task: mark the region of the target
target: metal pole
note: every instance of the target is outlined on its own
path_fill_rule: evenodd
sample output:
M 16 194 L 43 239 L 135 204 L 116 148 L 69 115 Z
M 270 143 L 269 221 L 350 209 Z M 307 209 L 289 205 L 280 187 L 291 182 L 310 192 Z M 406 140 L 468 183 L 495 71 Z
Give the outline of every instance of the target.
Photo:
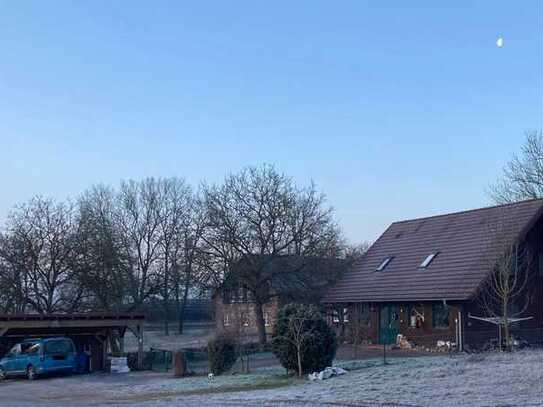
M 138 354 L 138 369 L 141 370 L 143 369 L 143 328 L 141 324 L 138 324 L 137 326 Z
M 459 331 L 459 351 L 463 351 L 463 336 L 462 319 L 462 315 L 461 311 L 458 312 L 458 316 L 459 324 L 458 323 Z
M 502 349 L 502 327 L 501 323 L 498 323 L 498 345 L 501 353 Z

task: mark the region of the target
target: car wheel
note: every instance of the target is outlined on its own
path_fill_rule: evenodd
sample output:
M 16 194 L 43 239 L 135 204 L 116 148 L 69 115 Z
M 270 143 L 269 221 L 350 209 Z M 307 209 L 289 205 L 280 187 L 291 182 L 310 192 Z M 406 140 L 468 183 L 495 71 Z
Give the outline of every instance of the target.
M 27 376 L 28 380 L 34 380 L 38 377 L 37 376 L 34 366 L 30 365 L 27 369 Z
M 4 370 L 0 368 L 0 381 L 4 380 L 5 378 L 6 380 L 6 376 L 7 376 L 5 371 Z

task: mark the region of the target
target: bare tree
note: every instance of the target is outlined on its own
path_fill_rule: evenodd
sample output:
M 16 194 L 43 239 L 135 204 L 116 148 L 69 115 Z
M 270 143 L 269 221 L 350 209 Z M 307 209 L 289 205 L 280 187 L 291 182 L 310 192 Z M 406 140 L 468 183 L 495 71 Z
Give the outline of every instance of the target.
M 510 332 L 511 318 L 516 318 L 523 314 L 531 303 L 532 297 L 529 283 L 533 275 L 533 256 L 527 245 L 518 240 L 515 232 L 516 228 L 514 221 L 504 215 L 493 224 L 488 234 L 493 237 L 490 243 L 486 264 L 490 271 L 480 290 L 479 300 L 483 309 L 488 316 L 498 318 L 500 330 L 502 326 L 506 349 L 511 349 L 511 341 Z
M 240 302 L 235 304 L 235 306 L 231 307 L 228 313 L 228 317 L 232 319 L 228 322 L 233 326 L 229 327 L 228 332 L 235 340 L 237 357 L 241 364 L 241 369 L 243 373 L 249 373 L 250 367 L 250 356 L 247 345 L 249 343 L 253 333 L 253 329 L 251 327 L 251 316 L 253 313 L 253 308 L 251 303 L 247 302 Z
M 372 243 L 365 241 L 357 244 L 346 244 L 344 248 L 344 257 L 352 263 L 354 263 L 363 258 L 370 247 Z
M 490 194 L 494 201 L 499 204 L 510 203 L 530 199 L 535 199 L 543 197 L 543 132 L 539 131 L 528 132 L 520 155 L 514 155 L 511 161 L 504 166 L 502 177 L 494 185 L 490 187 Z
M 191 189 L 182 178 L 170 178 L 168 179 L 159 179 L 157 183 L 159 194 L 157 205 L 159 216 L 159 228 L 161 249 L 162 275 L 162 284 L 161 294 L 164 307 L 163 313 L 164 329 L 165 335 L 169 335 L 169 323 L 170 295 L 177 271 L 180 248 L 183 244 L 181 237 L 183 226 L 187 224 L 187 219 L 190 215 Z M 174 269 L 173 277 L 171 269 Z
M 311 306 L 307 311 L 303 310 L 291 313 L 288 317 L 285 335 L 276 336 L 276 340 L 284 340 L 291 343 L 296 349 L 297 372 L 299 377 L 303 377 L 303 369 L 302 367 L 304 347 L 308 341 L 312 340 L 315 326 L 312 322 L 320 318 L 318 311 Z
M 28 305 L 29 287 L 29 281 L 27 271 L 22 264 L 24 261 L 24 252 L 21 243 L 15 239 L 13 235 L 6 233 L 0 233 L 0 308 L 4 313 L 13 312 L 24 313 Z
M 74 235 L 75 228 L 73 204 L 67 203 L 57 203 L 51 200 L 37 197 L 31 200 L 26 204 L 20 206 L 9 216 L 7 229 L 14 249 L 9 257 L 4 251 L 4 260 L 8 260 L 12 268 L 19 276 L 15 278 L 15 284 L 24 284 L 25 300 L 36 311 L 42 313 L 71 310 L 78 306 L 82 293 L 74 283 L 74 274 L 71 266 L 75 252 Z M 16 281 L 20 276 L 24 276 L 24 282 Z
M 115 192 L 110 188 L 102 185 L 98 185 L 91 188 L 82 195 L 78 202 L 78 214 L 76 244 L 76 258 L 73 265 L 78 281 L 85 293 L 84 299 L 87 307 L 93 310 L 110 310 L 121 311 L 127 296 L 128 269 L 127 260 L 123 255 L 120 232 L 115 225 L 116 201 Z
M 266 337 L 263 307 L 277 292 L 271 289 L 272 282 L 277 274 L 292 272 L 287 270 L 270 267 L 277 257 L 287 255 L 310 256 L 335 256 L 339 254 L 343 243 L 339 229 L 333 218 L 332 209 L 325 207 L 325 196 L 317 192 L 313 184 L 306 188 L 300 188 L 295 185 L 292 179 L 275 171 L 273 167 L 267 165 L 260 167 L 250 167 L 227 177 L 221 186 L 205 187 L 204 194 L 207 213 L 208 226 L 203 237 L 206 247 L 206 254 L 214 260 L 207 260 L 214 268 L 215 279 L 219 280 L 243 259 L 244 267 L 240 276 L 246 289 L 250 291 L 254 300 L 254 308 L 259 339 L 260 343 L 266 343 Z
M 206 261 L 202 249 L 202 238 L 207 222 L 205 210 L 201 199 L 198 194 L 192 194 L 188 203 L 188 216 L 184 220 L 177 235 L 176 254 L 176 259 L 173 276 L 178 325 L 178 333 L 182 335 L 184 328 L 185 312 L 187 305 L 190 289 L 203 288 L 203 281 L 202 272 L 205 268 Z
M 159 190 L 157 181 L 151 177 L 140 182 L 132 181 L 122 182 L 117 200 L 115 215 L 116 226 L 120 232 L 123 255 L 127 260 L 128 272 L 128 288 L 133 308 L 138 308 L 142 306 L 145 300 L 158 293 L 160 278 L 159 263 L 161 255 L 162 237 L 160 230 Z

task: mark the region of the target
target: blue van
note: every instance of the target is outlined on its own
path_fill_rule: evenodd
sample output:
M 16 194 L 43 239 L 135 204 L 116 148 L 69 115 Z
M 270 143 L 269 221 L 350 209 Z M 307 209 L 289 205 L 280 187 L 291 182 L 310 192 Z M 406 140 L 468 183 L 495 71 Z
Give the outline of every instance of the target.
M 72 373 L 77 371 L 78 366 L 76 354 L 76 349 L 72 340 L 64 337 L 55 337 L 57 338 L 37 339 L 32 339 L 26 340 L 14 346 L 6 356 L 0 360 L 0 380 L 13 376 L 25 376 L 30 380 L 34 380 L 37 376 L 52 373 L 61 372 Z

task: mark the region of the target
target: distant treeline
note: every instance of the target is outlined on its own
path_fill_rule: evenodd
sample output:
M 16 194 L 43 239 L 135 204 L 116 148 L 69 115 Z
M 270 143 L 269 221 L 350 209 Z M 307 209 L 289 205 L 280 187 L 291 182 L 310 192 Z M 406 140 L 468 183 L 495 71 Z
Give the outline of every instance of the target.
M 148 302 L 162 302 L 165 322 L 174 313 L 181 332 L 189 293 L 210 292 L 220 286 L 225 276 L 240 259 L 255 255 L 265 255 L 271 261 L 278 256 L 288 255 L 338 257 L 345 256 L 348 250 L 331 208 L 327 206 L 325 196 L 312 185 L 299 188 L 290 177 L 278 173 L 272 166 L 250 167 L 226 177 L 223 183 L 194 188 L 181 178 L 149 178 L 138 181 L 123 181 L 116 187 L 95 184 L 76 199 L 61 202 L 38 196 L 12 210 L 0 233 L 0 313 L 25 312 L 49 313 L 60 312 L 143 310 Z M 256 307 L 268 299 L 272 276 L 255 266 L 243 284 L 253 291 Z

